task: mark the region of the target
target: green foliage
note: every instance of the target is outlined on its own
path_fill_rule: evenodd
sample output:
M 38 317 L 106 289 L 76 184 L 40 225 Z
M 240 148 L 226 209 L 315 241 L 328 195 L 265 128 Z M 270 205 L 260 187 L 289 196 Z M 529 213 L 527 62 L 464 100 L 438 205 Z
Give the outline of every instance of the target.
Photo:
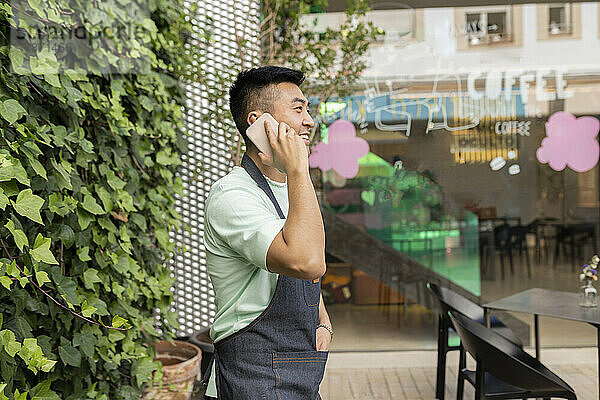
M 332 95 L 341 96 L 349 95 L 350 86 L 355 83 L 367 66 L 366 53 L 370 45 L 383 31 L 366 20 L 365 16 L 369 9 L 370 0 L 347 0 L 344 22 L 340 26 L 330 27 L 321 32 L 312 29 L 328 5 L 328 0 L 263 0 L 261 29 L 262 63 L 281 65 L 302 70 L 307 77 L 302 89 L 308 97 L 318 98 L 318 103 L 312 105 L 312 114 L 316 121 L 314 132 L 319 128 L 321 103 L 326 102 Z M 313 135 L 313 140 L 319 140 L 321 135 Z
M 192 28 L 185 18 L 182 0 L 135 1 L 131 0 L 88 1 L 84 0 L 0 0 L 0 221 L 0 399 L 137 399 L 143 386 L 150 383 L 159 364 L 153 361 L 153 342 L 159 338 L 172 339 L 176 325 L 174 313 L 168 310 L 173 298 L 171 287 L 174 281 L 165 262 L 173 249 L 168 233 L 179 226 L 179 216 L 174 209 L 174 195 L 182 192 L 182 180 L 174 176 L 186 145 L 182 121 L 183 93 L 181 79 L 198 79 L 197 73 L 185 68 L 192 64 L 184 46 Z M 86 40 L 75 40 L 68 32 L 86 35 Z M 37 33 L 50 33 L 43 41 Z

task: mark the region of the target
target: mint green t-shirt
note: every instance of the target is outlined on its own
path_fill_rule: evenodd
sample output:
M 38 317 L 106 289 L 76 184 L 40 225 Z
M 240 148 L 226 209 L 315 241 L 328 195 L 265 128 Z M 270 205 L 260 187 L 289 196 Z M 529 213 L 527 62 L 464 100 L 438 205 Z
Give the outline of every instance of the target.
M 204 241 L 206 252 L 207 270 L 213 286 L 217 311 L 210 333 L 212 339 L 216 342 L 246 327 L 266 309 L 273 295 L 279 274 L 269 272 L 266 265 L 266 256 L 271 243 L 284 226 L 285 220 L 280 218 L 274 206 L 266 195 L 242 167 L 235 166 L 230 173 L 213 184 L 206 201 Z M 287 215 L 289 206 L 287 184 L 276 182 L 266 178 L 284 214 Z M 217 398 L 213 367 L 206 395 Z

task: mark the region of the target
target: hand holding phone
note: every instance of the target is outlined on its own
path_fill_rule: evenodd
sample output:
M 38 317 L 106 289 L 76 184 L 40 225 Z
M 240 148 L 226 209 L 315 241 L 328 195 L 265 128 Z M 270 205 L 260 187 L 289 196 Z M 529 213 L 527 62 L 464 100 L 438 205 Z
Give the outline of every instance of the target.
M 266 120 L 273 133 L 277 134 L 279 123 L 268 113 L 263 113 L 254 123 L 247 128 L 246 133 L 247 137 L 252 141 L 259 151 L 263 153 L 268 157 L 272 159 L 273 157 L 273 152 L 264 126 Z
M 283 174 L 287 174 L 290 170 L 306 170 L 308 173 L 308 152 L 307 147 L 302 138 L 296 134 L 295 130 L 285 123 L 278 123 L 269 113 L 263 113 L 246 131 L 248 138 L 255 144 L 259 151 L 259 157 L 263 164 L 274 167 Z M 265 125 L 270 131 L 270 136 L 266 133 Z

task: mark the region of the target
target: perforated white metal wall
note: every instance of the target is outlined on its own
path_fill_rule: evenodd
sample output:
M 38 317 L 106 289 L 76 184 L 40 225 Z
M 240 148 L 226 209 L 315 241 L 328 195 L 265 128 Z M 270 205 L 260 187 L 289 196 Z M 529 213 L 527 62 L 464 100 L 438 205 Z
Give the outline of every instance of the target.
M 183 158 L 183 166 L 180 175 L 184 183 L 184 196 L 177 199 L 176 207 L 188 229 L 173 233 L 172 237 L 177 243 L 185 245 L 185 251 L 171 258 L 171 266 L 176 279 L 174 290 L 175 298 L 173 309 L 178 313 L 179 335 L 190 335 L 195 331 L 212 323 L 215 314 L 214 295 L 206 270 L 205 249 L 203 243 L 204 217 L 204 203 L 211 185 L 229 171 L 232 164 L 230 160 L 231 135 L 236 130 L 233 121 L 216 120 L 213 110 L 220 105 L 228 105 L 227 91 L 230 82 L 242 68 L 236 41 L 236 33 L 246 40 L 244 54 L 245 68 L 256 66 L 258 62 L 259 1 L 250 0 L 204 0 L 197 3 L 199 8 L 195 14 L 189 12 L 192 2 L 186 2 L 189 17 L 196 29 L 189 51 L 193 52 L 203 71 L 205 78 L 204 82 L 186 85 L 188 98 L 184 114 L 186 129 L 190 132 L 188 152 Z M 210 100 L 209 93 L 222 93 L 217 104 Z M 207 27 L 210 31 L 212 39 L 208 40 L 203 39 L 202 33 Z

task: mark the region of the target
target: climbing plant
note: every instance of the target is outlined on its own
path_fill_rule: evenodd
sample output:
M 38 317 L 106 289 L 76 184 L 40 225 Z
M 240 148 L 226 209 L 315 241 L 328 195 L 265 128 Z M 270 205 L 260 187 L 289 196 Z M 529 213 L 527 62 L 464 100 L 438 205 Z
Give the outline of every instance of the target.
M 180 80 L 198 78 L 190 67 L 190 56 L 184 49 L 191 30 L 182 0 L 10 0 L 0 1 L 0 399 L 138 399 L 143 386 L 160 377 L 159 363 L 153 362 L 153 342 L 160 338 L 172 339 L 177 322 L 171 310 L 173 278 L 165 262 L 174 248 L 168 234 L 179 225 L 179 217 L 174 208 L 174 195 L 182 193 L 182 181 L 175 175 L 187 143 L 182 123 L 183 92 Z

